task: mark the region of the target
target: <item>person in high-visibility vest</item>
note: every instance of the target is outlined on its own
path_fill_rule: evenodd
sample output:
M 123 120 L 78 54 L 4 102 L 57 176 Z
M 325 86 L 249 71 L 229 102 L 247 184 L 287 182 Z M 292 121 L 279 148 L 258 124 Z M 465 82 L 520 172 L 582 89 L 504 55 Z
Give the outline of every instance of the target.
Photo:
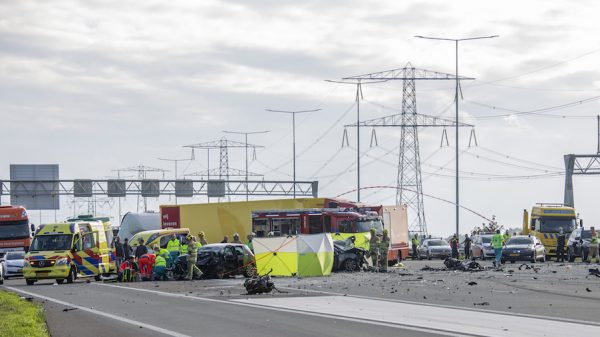
M 155 256 L 155 260 L 153 265 L 152 280 L 167 280 L 167 276 L 166 272 L 167 262 L 164 255 L 170 256 L 167 250 L 163 249 L 156 245 L 154 248 Z
M 379 255 L 378 257 L 380 240 L 377 234 L 375 228 L 371 228 L 370 233 L 371 237 L 369 243 L 369 255 L 371 258 L 374 270 L 379 272 Z
M 383 235 L 378 245 L 379 251 L 379 260 L 380 272 L 387 272 L 388 262 L 388 256 L 390 241 L 388 234 L 388 230 L 387 229 L 383 229 Z
M 189 235 L 186 237 L 186 241 L 183 242 L 180 247 L 180 255 L 187 254 L 188 254 L 188 245 L 191 238 L 191 235 Z
M 502 250 L 504 243 L 504 239 L 499 229 L 498 229 L 494 235 L 492 236 L 491 241 L 492 248 L 493 248 L 495 253 L 495 257 L 494 266 L 499 268 L 501 264 Z
M 511 237 L 511 236 L 508 230 L 506 230 L 503 236 L 504 242 L 507 242 Z
M 171 238 L 167 244 L 167 250 L 169 253 L 170 257 L 171 258 L 167 260 L 167 266 L 169 269 L 172 265 L 177 259 L 181 253 L 180 251 L 181 247 L 181 243 L 180 241 L 174 233 L 171 237 Z
M 412 247 L 412 256 L 413 260 L 417 259 L 418 257 L 417 249 L 420 243 L 417 233 L 416 235 L 415 233 L 411 241 Z
M 187 244 L 188 262 L 188 271 L 187 275 L 186 280 L 191 281 L 196 278 L 202 275 L 202 273 L 198 267 L 196 266 L 197 258 L 198 245 L 196 241 L 195 237 L 192 236 Z

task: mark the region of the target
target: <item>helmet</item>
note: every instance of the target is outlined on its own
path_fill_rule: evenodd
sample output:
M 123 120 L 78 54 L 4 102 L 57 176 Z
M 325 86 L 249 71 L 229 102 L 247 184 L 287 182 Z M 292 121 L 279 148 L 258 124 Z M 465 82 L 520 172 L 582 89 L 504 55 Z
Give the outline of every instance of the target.
M 198 236 L 205 236 L 205 235 L 204 231 L 200 231 L 198 234 Z
M 387 229 L 383 229 L 383 234 L 387 234 L 386 235 L 388 234 L 388 230 Z
M 371 233 L 375 233 L 376 231 L 376 229 L 375 228 L 371 228 L 370 231 Z

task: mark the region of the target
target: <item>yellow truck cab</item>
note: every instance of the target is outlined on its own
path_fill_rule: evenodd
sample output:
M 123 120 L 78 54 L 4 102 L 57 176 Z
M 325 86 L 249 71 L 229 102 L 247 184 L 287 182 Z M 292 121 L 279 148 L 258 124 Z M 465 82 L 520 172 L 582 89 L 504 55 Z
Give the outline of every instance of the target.
M 181 228 L 177 229 L 169 229 L 155 230 L 143 231 L 138 233 L 133 236 L 129 242 L 132 248 L 139 246 L 139 239 L 142 238 L 144 245 L 152 249 L 154 245 L 158 245 L 162 248 L 166 248 L 169 240 L 170 240 L 172 235 L 175 234 L 181 243 L 185 242 L 185 238 L 190 234 L 190 230 L 187 228 Z
M 50 279 L 55 279 L 58 284 L 62 284 L 66 279 L 66 283 L 72 283 L 77 277 L 95 277 L 96 281 L 100 279 L 100 275 L 116 273 L 114 249 L 111 227 L 108 221 L 103 222 L 99 220 L 89 221 L 83 221 L 79 218 L 75 221 L 53 224 L 48 224 L 39 226 L 31 244 L 29 252 L 25 256 L 25 262 L 23 272 L 27 285 L 33 285 L 37 280 Z
M 537 203 L 532 209 L 530 218 L 527 210 L 524 210 L 523 221 L 523 234 L 537 237 L 545 246 L 547 255 L 556 255 L 557 237 L 561 227 L 567 236 L 577 227 L 577 215 L 574 208 L 561 204 L 555 204 Z

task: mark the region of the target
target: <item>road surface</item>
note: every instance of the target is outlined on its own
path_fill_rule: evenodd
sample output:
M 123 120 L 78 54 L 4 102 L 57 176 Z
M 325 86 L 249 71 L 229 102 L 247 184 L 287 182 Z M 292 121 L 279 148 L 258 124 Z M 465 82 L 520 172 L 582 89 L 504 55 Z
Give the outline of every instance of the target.
M 535 270 L 508 264 L 503 271 L 487 271 L 476 273 L 419 270 L 426 264 L 441 268 L 439 261 L 407 261 L 405 269 L 395 269 L 388 274 L 368 273 L 338 274 L 324 278 L 279 278 L 274 281 L 284 293 L 254 296 L 243 295 L 242 279 L 208 280 L 189 282 L 149 282 L 125 284 L 78 281 L 73 284 L 57 285 L 49 281 L 26 287 L 22 278 L 5 282 L 5 288 L 44 302 L 49 328 L 53 336 L 166 336 L 324 336 L 516 336 L 595 335 L 600 333 L 597 312 L 600 302 L 600 278 L 587 276 L 587 265 L 536 264 Z

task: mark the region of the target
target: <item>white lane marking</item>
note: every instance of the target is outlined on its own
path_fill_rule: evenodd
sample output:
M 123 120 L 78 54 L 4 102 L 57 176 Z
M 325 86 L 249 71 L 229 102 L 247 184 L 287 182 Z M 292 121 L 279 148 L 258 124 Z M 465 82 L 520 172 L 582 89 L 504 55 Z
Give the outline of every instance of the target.
M 305 292 L 324 295 L 330 295 L 352 297 L 357 298 L 377 300 L 400 303 L 419 305 L 429 307 L 435 307 L 461 310 L 477 312 L 483 312 L 497 314 L 512 317 L 522 317 L 533 318 L 557 321 L 589 325 L 596 326 L 600 326 L 600 323 L 591 321 L 580 320 L 568 318 L 520 313 L 515 313 L 503 311 L 477 308 L 478 309 L 473 308 L 449 305 L 430 303 L 425 303 L 421 302 L 404 300 L 375 297 L 371 296 L 353 295 L 328 291 L 305 289 L 301 289 L 283 286 L 285 287 L 278 287 L 278 289 L 285 289 L 285 290 Z
M 191 336 L 179 333 L 156 326 L 143 322 L 137 321 L 119 316 L 88 308 L 71 303 L 66 302 L 53 298 L 26 291 L 8 286 L 4 286 L 4 288 L 11 290 L 15 292 L 46 300 L 52 302 L 62 305 L 74 308 L 97 315 L 116 320 L 122 322 L 137 326 L 142 326 L 146 329 L 152 330 L 169 336 L 182 337 L 193 337 Z
M 288 309 L 280 307 L 272 307 L 259 304 L 241 302 L 242 300 L 237 301 L 212 299 L 203 297 L 195 297 L 179 294 L 140 288 L 120 286 L 110 284 L 92 283 L 96 285 L 143 292 L 170 297 L 182 298 L 192 300 L 225 304 L 230 305 L 241 306 L 297 314 L 321 318 L 333 318 L 340 320 L 363 324 L 369 324 L 393 328 L 426 333 L 435 334 L 452 337 L 479 336 L 475 335 L 462 333 L 457 333 L 453 331 L 438 330 L 434 328 L 425 328 L 422 326 L 413 326 L 402 323 L 390 323 L 377 320 L 370 320 L 360 317 L 350 317 L 334 314 L 326 316 L 319 313 L 305 311 L 294 309 Z M 298 297 L 285 297 L 292 302 Z
M 316 297 L 303 297 L 285 298 L 281 297 L 238 299 L 232 301 L 321 314 L 325 316 L 330 315 L 337 315 L 398 324 L 405 324 L 413 326 L 429 327 L 436 330 L 460 332 L 466 334 L 494 337 L 508 337 L 516 335 L 526 337 L 548 336 L 555 335 L 586 335 L 590 336 L 600 334 L 600 327 L 591 325 L 554 321 L 556 320 L 519 317 L 512 317 L 508 319 L 504 315 L 455 309 L 443 308 L 392 302 L 387 301 L 340 296 L 318 296 Z

